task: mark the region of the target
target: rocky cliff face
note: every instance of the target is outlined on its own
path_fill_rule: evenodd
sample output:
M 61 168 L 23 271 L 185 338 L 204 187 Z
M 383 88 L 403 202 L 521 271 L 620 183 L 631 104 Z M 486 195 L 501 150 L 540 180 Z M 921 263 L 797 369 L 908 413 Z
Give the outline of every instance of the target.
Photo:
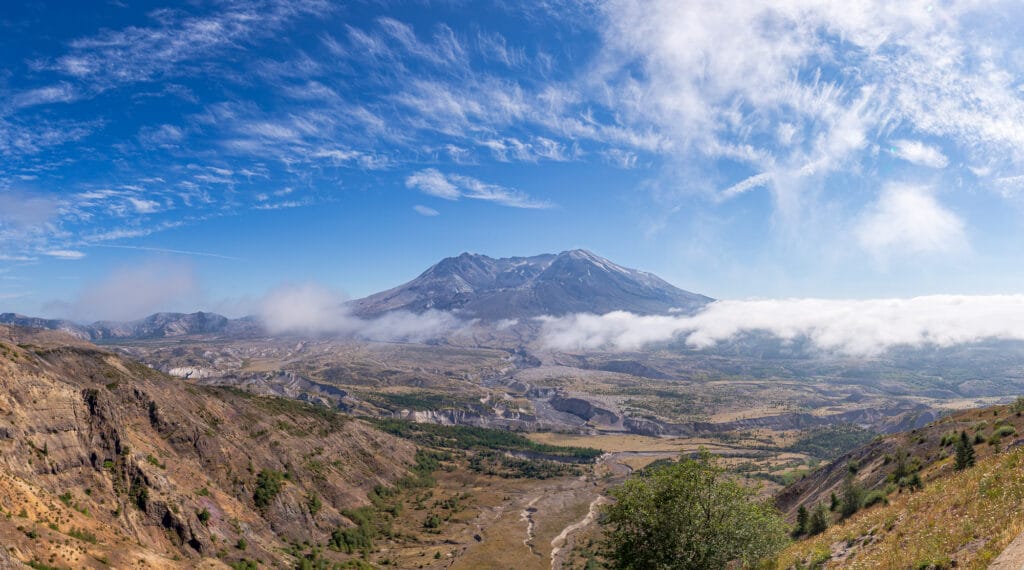
M 0 540 L 13 558 L 61 567 L 130 567 L 142 560 L 152 567 L 218 566 L 244 557 L 270 564 L 294 564 L 283 550 L 288 543 L 323 542 L 334 529 L 353 524 L 340 511 L 364 504 L 373 485 L 388 484 L 405 474 L 414 453 L 413 445 L 322 408 L 225 389 L 195 386 L 57 333 L 0 327 L 0 510 Z M 262 472 L 278 479 L 279 489 L 259 505 L 255 500 Z M 225 547 L 241 540 L 248 544 L 246 550 Z M 317 510 L 307 506 L 315 495 L 323 505 Z

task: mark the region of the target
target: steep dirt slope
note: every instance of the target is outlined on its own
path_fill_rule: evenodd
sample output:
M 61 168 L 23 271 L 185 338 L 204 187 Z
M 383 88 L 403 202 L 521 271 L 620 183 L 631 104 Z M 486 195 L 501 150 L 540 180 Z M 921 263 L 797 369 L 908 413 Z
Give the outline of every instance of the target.
M 879 437 L 873 441 L 848 453 L 789 486 L 777 496 L 776 503 L 781 510 L 792 517 L 800 505 L 810 508 L 821 502 L 828 503 L 832 492 L 839 494 L 851 462 L 856 468 L 856 479 L 866 490 L 881 489 L 890 484 L 900 463 L 898 459 L 901 455 L 906 458 L 902 461 L 911 476 L 915 472 L 926 482 L 931 478 L 943 476 L 952 470 L 951 457 L 955 449 L 951 438 L 965 430 L 974 444 L 975 454 L 980 458 L 994 454 L 999 450 L 1012 449 L 1024 443 L 1024 416 L 1009 406 L 994 406 L 951 414 L 917 429 Z M 998 432 L 1005 434 L 994 436 Z
M 778 568 L 986 568 L 1024 529 L 1024 438 L 1024 402 L 1010 406 L 997 406 L 955 413 L 917 430 L 882 437 L 851 452 L 788 487 L 777 496 L 776 503 L 792 519 L 799 506 L 829 505 L 831 493 L 843 497 L 843 480 L 851 474 L 866 493 L 874 493 L 874 504 L 841 521 L 838 513 L 830 514 L 832 525 L 825 533 L 796 541 L 779 559 Z M 962 430 L 967 433 L 976 456 L 976 465 L 962 470 L 954 469 L 955 441 Z
M 367 492 L 378 484 L 389 484 L 404 475 L 415 454 L 414 446 L 349 418 L 297 402 L 191 385 L 58 333 L 0 327 L 0 538 L 9 558 L 59 567 L 201 567 L 248 559 L 293 566 L 288 544 L 323 543 L 334 529 L 353 525 L 340 511 L 367 503 Z

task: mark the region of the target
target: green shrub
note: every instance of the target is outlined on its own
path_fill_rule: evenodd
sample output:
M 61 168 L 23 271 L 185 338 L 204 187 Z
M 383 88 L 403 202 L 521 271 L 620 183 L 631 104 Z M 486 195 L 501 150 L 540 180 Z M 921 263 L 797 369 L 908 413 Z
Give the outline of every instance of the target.
M 868 508 L 877 504 L 888 504 L 887 493 L 882 490 L 875 490 L 870 492 L 865 496 L 863 504 L 864 508 Z
M 267 469 L 263 469 L 258 473 L 256 487 L 253 496 L 254 502 L 258 508 L 264 508 L 270 505 L 274 499 L 280 492 L 282 488 L 282 483 L 285 477 L 283 473 L 276 471 Z
M 166 465 L 160 462 L 156 457 L 151 454 L 147 454 L 146 459 L 148 463 L 157 467 L 161 469 L 166 469 Z
M 73 528 L 67 532 L 67 535 L 77 539 L 81 541 L 93 544 L 97 544 L 97 537 L 93 533 L 85 531 L 84 529 Z
M 424 522 L 423 526 L 427 529 L 435 529 L 441 526 L 442 522 L 441 517 L 436 514 L 430 514 Z
M 211 515 L 208 509 L 204 508 L 200 511 L 196 512 L 197 517 L 201 523 L 205 525 L 210 521 Z
M 351 554 L 357 551 L 368 553 L 373 547 L 373 542 L 378 533 L 376 515 L 371 507 L 362 507 L 358 509 L 344 511 L 341 513 L 355 523 L 356 527 L 339 527 L 332 534 L 329 544 L 333 548 Z
M 307 506 L 309 511 L 312 516 L 314 516 L 321 510 L 322 506 L 322 502 L 317 494 L 311 494 L 307 499 Z
M 994 434 L 1000 437 L 1005 437 L 1014 435 L 1016 432 L 1015 428 L 1011 425 L 1003 425 L 994 431 Z

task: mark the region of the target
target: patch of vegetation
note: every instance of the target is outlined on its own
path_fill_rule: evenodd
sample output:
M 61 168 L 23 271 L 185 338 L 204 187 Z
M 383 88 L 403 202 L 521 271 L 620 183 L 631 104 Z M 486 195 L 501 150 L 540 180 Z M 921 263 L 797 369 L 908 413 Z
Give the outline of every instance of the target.
M 479 405 L 478 401 L 462 398 L 454 397 L 450 394 L 427 392 L 388 393 L 382 392 L 359 392 L 358 396 L 376 406 L 393 412 L 404 409 L 418 411 L 449 409 L 469 409 Z
M 253 496 L 254 502 L 258 508 L 265 508 L 270 505 L 276 496 L 280 493 L 283 483 L 285 477 L 283 473 L 268 469 L 262 469 L 259 473 L 257 477 L 256 487 Z
M 365 556 L 369 554 L 373 547 L 374 540 L 380 533 L 380 522 L 377 512 L 371 507 L 362 507 L 357 509 L 341 511 L 343 515 L 354 523 L 356 527 L 340 527 L 332 533 L 329 543 L 331 547 L 349 554 L 360 552 Z
M 161 469 L 166 469 L 166 465 L 160 462 L 156 457 L 151 454 L 147 454 L 146 459 L 147 463 L 148 463 Z
M 225 392 L 248 399 L 254 402 L 265 411 L 274 416 L 289 415 L 314 419 L 326 424 L 320 435 L 339 430 L 347 423 L 348 418 L 344 415 L 331 408 L 321 405 L 313 404 L 289 398 L 270 396 L 257 396 L 240 389 L 229 387 L 217 387 L 210 390 Z
M 815 429 L 804 435 L 784 450 L 792 452 L 801 453 L 828 460 L 833 460 L 852 450 L 869 442 L 877 435 L 855 425 L 834 425 Z
M 66 534 L 78 540 L 92 544 L 97 544 L 97 537 L 92 533 L 84 530 L 84 529 L 73 528 L 66 533 Z
M 995 436 L 1002 437 L 1007 437 L 1015 434 L 1016 432 L 1015 428 L 1011 425 L 1002 425 L 996 429 L 993 433 Z
M 452 455 L 447 452 L 418 449 L 415 456 L 416 464 L 410 469 L 410 473 L 402 478 L 397 483 L 397 488 L 402 489 L 428 488 L 434 486 L 436 482 L 433 476 L 433 472 L 439 469 L 442 461 L 452 461 Z
M 703 452 L 698 459 L 683 458 L 677 463 L 659 468 L 646 475 L 632 477 L 611 492 L 616 502 L 604 508 L 605 550 L 614 567 L 692 569 L 725 568 L 735 561 L 742 566 L 751 566 L 781 550 L 787 544 L 787 529 L 780 513 L 769 503 L 757 498 L 757 492 L 734 481 L 709 453 Z
M 577 465 L 548 460 L 516 457 L 497 451 L 483 450 L 477 452 L 470 457 L 468 466 L 472 470 L 479 473 L 506 478 L 516 478 L 545 479 L 567 475 L 578 476 L 583 473 Z
M 383 419 L 373 422 L 379 429 L 396 436 L 411 440 L 419 445 L 428 447 L 470 450 L 488 450 L 529 453 L 544 456 L 577 460 L 583 462 L 591 462 L 604 453 L 595 448 L 558 446 L 538 443 L 514 432 L 468 426 L 448 426 L 433 424 L 425 424 L 393 419 Z
M 315 494 L 310 494 L 307 498 L 307 507 L 311 515 L 314 516 L 321 510 L 322 506 L 322 502 L 319 496 Z

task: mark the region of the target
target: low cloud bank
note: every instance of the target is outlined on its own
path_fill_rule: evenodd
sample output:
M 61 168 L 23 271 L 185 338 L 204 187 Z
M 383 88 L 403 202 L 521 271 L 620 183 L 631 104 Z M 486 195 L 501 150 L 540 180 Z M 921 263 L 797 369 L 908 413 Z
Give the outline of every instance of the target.
M 97 320 L 128 321 L 161 311 L 172 311 L 195 305 L 201 297 L 199 283 L 193 267 L 190 263 L 166 262 L 159 263 L 154 261 L 137 265 L 123 266 L 116 269 L 103 279 L 86 283 L 73 301 L 50 301 L 43 306 L 44 312 L 60 318 L 68 318 L 80 322 L 92 322 Z
M 719 301 L 711 304 L 694 316 L 641 316 L 619 311 L 601 315 L 585 314 L 543 318 L 541 340 L 546 347 L 557 350 L 637 350 L 650 344 L 680 339 L 692 347 L 705 348 L 751 333 L 767 333 L 785 341 L 806 339 L 821 350 L 851 355 L 865 356 L 878 354 L 892 347 L 945 347 L 991 339 L 1024 340 L 1024 295 L 965 296 L 953 295 L 935 295 L 903 299 L 854 300 L 798 299 L 775 300 Z
M 314 284 L 282 286 L 272 291 L 260 302 L 259 316 L 270 334 L 294 333 L 303 334 L 352 336 L 371 340 L 390 341 L 426 341 L 465 326 L 465 322 L 446 312 L 430 311 L 420 314 L 403 311 L 395 311 L 373 319 L 365 319 L 355 316 L 345 304 L 346 298 L 338 293 Z

